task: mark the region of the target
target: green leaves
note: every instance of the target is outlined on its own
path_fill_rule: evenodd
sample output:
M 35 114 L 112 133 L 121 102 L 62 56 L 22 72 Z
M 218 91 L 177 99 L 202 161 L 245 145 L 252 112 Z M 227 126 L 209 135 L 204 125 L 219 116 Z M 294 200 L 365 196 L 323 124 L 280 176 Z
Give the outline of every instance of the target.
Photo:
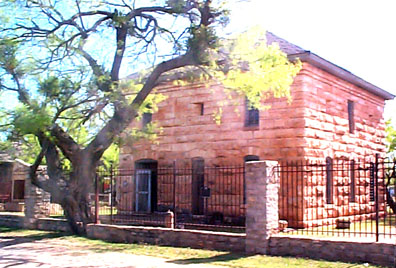
M 54 98 L 59 97 L 59 96 L 61 92 L 61 84 L 60 80 L 56 77 L 55 76 L 52 76 L 48 77 L 42 81 L 40 81 L 39 89 L 40 93 L 41 93 L 48 98 Z
M 16 54 L 18 50 L 18 42 L 8 39 L 1 39 L 0 42 L 0 67 L 4 69 L 7 73 L 11 74 L 15 74 L 17 68 L 19 64 L 19 62 L 17 59 Z
M 252 108 L 256 108 L 262 110 L 270 108 L 270 105 L 264 101 L 272 97 L 279 98 L 286 98 L 287 101 L 291 101 L 290 89 L 295 77 L 302 67 L 301 61 L 291 62 L 289 61 L 286 54 L 281 51 L 277 44 L 269 45 L 266 44 L 266 31 L 258 27 L 255 27 L 231 40 L 225 40 L 218 50 L 212 50 L 210 63 L 200 77 L 201 81 L 211 84 L 214 80 L 223 85 L 227 98 L 217 105 L 220 107 L 213 117 L 218 124 L 221 120 L 221 106 L 228 105 L 239 105 L 247 98 Z
M 51 126 L 52 122 L 52 117 L 48 109 L 42 109 L 38 107 L 34 108 L 28 107 L 26 105 L 22 105 L 16 108 L 13 120 L 13 124 L 15 129 L 18 133 L 22 135 L 31 134 L 37 134 L 40 132 L 46 132 L 49 127 Z
M 167 6 L 171 7 L 173 9 L 178 12 L 182 12 L 183 9 L 186 5 L 186 1 L 184 0 L 167 0 L 166 2 Z
M 282 52 L 276 44 L 267 46 L 265 37 L 266 31 L 257 27 L 240 35 L 231 45 L 229 56 L 232 62 L 231 67 L 227 74 L 223 77 L 222 81 L 228 90 L 233 91 L 246 96 L 253 107 L 263 109 L 262 102 L 272 96 L 278 98 L 285 97 L 290 100 L 290 87 L 295 77 L 301 68 L 301 62 L 290 63 L 286 54 Z
M 386 121 L 386 126 L 385 131 L 386 129 L 386 135 L 387 151 L 388 153 L 393 154 L 396 152 L 396 128 L 392 125 L 392 121 L 389 119 L 390 120 Z

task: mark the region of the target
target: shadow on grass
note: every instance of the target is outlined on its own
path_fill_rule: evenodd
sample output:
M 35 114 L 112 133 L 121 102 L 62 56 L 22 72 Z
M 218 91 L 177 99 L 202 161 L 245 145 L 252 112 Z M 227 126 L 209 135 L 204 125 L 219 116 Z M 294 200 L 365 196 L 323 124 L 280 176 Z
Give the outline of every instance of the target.
M 4 233 L 9 232 L 21 230 L 19 229 L 14 227 L 10 227 L 0 226 L 0 233 Z
M 218 262 L 224 262 L 236 260 L 242 258 L 249 256 L 249 255 L 238 253 L 227 253 L 223 254 L 210 257 L 198 258 L 190 258 L 186 259 L 172 260 L 168 261 L 169 263 L 182 264 L 200 264 Z
M 35 234 L 23 234 L 23 232 L 27 230 L 25 230 L 11 227 L 5 227 L 1 226 L 0 229 L 0 248 L 3 247 L 9 246 L 26 243 L 43 240 L 46 239 L 57 238 L 62 237 L 69 236 L 71 235 L 67 233 L 57 232 L 46 232 Z M 21 232 L 22 236 L 15 235 L 15 231 L 16 233 Z M 7 233 L 10 233 L 11 231 L 12 233 L 7 235 Z

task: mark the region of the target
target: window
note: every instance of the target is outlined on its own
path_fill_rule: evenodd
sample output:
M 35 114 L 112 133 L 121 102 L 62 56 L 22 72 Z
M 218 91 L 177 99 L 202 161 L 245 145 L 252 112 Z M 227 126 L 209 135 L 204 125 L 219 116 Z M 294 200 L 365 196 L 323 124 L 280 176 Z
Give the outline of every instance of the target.
M 192 211 L 194 215 L 202 215 L 204 212 L 204 198 L 202 198 L 202 191 L 204 187 L 205 171 L 205 162 L 203 158 L 199 157 L 196 157 L 192 159 L 192 187 L 191 191 L 192 195 L 191 202 L 192 200 Z
M 197 112 L 198 112 L 198 114 L 202 116 L 203 114 L 204 116 L 204 103 L 200 103 L 200 102 L 198 103 L 194 103 L 195 107 L 196 106 L 194 110 Z
M 204 103 L 199 103 L 199 108 L 201 117 L 203 114 L 204 116 Z
M 375 201 L 375 184 L 376 168 L 375 163 L 370 163 L 370 169 L 369 192 L 369 199 L 371 202 Z
M 136 178 L 135 185 L 136 189 L 135 194 L 136 194 L 135 209 L 136 212 L 150 212 L 151 210 L 151 170 L 136 170 Z
M 245 125 L 246 127 L 251 126 L 258 126 L 259 124 L 259 111 L 258 109 L 251 106 L 248 99 L 246 97 L 245 104 Z
M 244 163 L 254 161 L 259 161 L 259 157 L 255 155 L 246 155 L 244 158 Z
M 331 157 L 327 157 L 326 160 L 326 203 L 328 204 L 332 204 L 333 202 L 333 160 Z
M 349 133 L 351 133 L 353 134 L 355 129 L 354 112 L 354 102 L 350 100 L 348 100 L 348 113 L 349 129 Z
M 147 128 L 147 126 L 150 122 L 151 124 L 152 118 L 152 113 L 144 113 L 142 117 L 142 125 L 143 129 Z
M 350 202 L 355 202 L 355 184 L 356 186 L 355 177 L 355 160 L 351 160 L 350 165 L 350 198 Z

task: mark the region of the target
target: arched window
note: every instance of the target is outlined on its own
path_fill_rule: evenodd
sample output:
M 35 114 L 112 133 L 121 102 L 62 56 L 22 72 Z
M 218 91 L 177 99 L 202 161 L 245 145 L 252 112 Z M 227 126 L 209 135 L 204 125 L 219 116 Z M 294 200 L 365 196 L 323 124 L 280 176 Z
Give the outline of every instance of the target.
M 192 186 L 191 190 L 192 196 L 192 213 L 195 215 L 202 215 L 204 212 L 204 200 L 201 195 L 202 195 L 202 190 L 204 186 L 205 172 L 205 163 L 204 158 L 200 157 L 196 157 L 192 158 Z
M 244 163 L 254 161 L 259 161 L 259 156 L 255 155 L 247 155 L 242 159 L 244 159 Z
M 350 165 L 350 202 L 355 202 L 355 190 L 356 186 L 355 173 L 355 160 L 351 160 Z
M 328 204 L 332 204 L 333 202 L 333 159 L 330 157 L 326 157 L 326 203 Z

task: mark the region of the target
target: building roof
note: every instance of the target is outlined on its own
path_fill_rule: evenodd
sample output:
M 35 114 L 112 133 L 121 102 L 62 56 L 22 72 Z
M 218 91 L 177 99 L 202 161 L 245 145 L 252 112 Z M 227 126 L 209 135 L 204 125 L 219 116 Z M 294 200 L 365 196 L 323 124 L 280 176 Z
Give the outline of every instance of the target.
M 277 36 L 270 32 L 267 32 L 266 39 L 267 37 L 267 44 L 277 43 L 282 51 L 285 52 L 290 60 L 300 59 L 301 61 L 310 63 L 312 65 L 338 77 L 353 84 L 366 90 L 369 92 L 386 100 L 394 99 L 396 96 L 368 82 L 357 76 L 345 69 L 335 64 L 330 62 L 311 52 L 289 42 Z
M 273 43 L 277 43 L 282 51 L 288 55 L 299 54 L 299 53 L 310 52 L 308 51 L 303 49 L 298 46 L 291 43 L 277 36 L 272 33 L 267 31 L 266 36 L 268 46 L 269 45 Z

